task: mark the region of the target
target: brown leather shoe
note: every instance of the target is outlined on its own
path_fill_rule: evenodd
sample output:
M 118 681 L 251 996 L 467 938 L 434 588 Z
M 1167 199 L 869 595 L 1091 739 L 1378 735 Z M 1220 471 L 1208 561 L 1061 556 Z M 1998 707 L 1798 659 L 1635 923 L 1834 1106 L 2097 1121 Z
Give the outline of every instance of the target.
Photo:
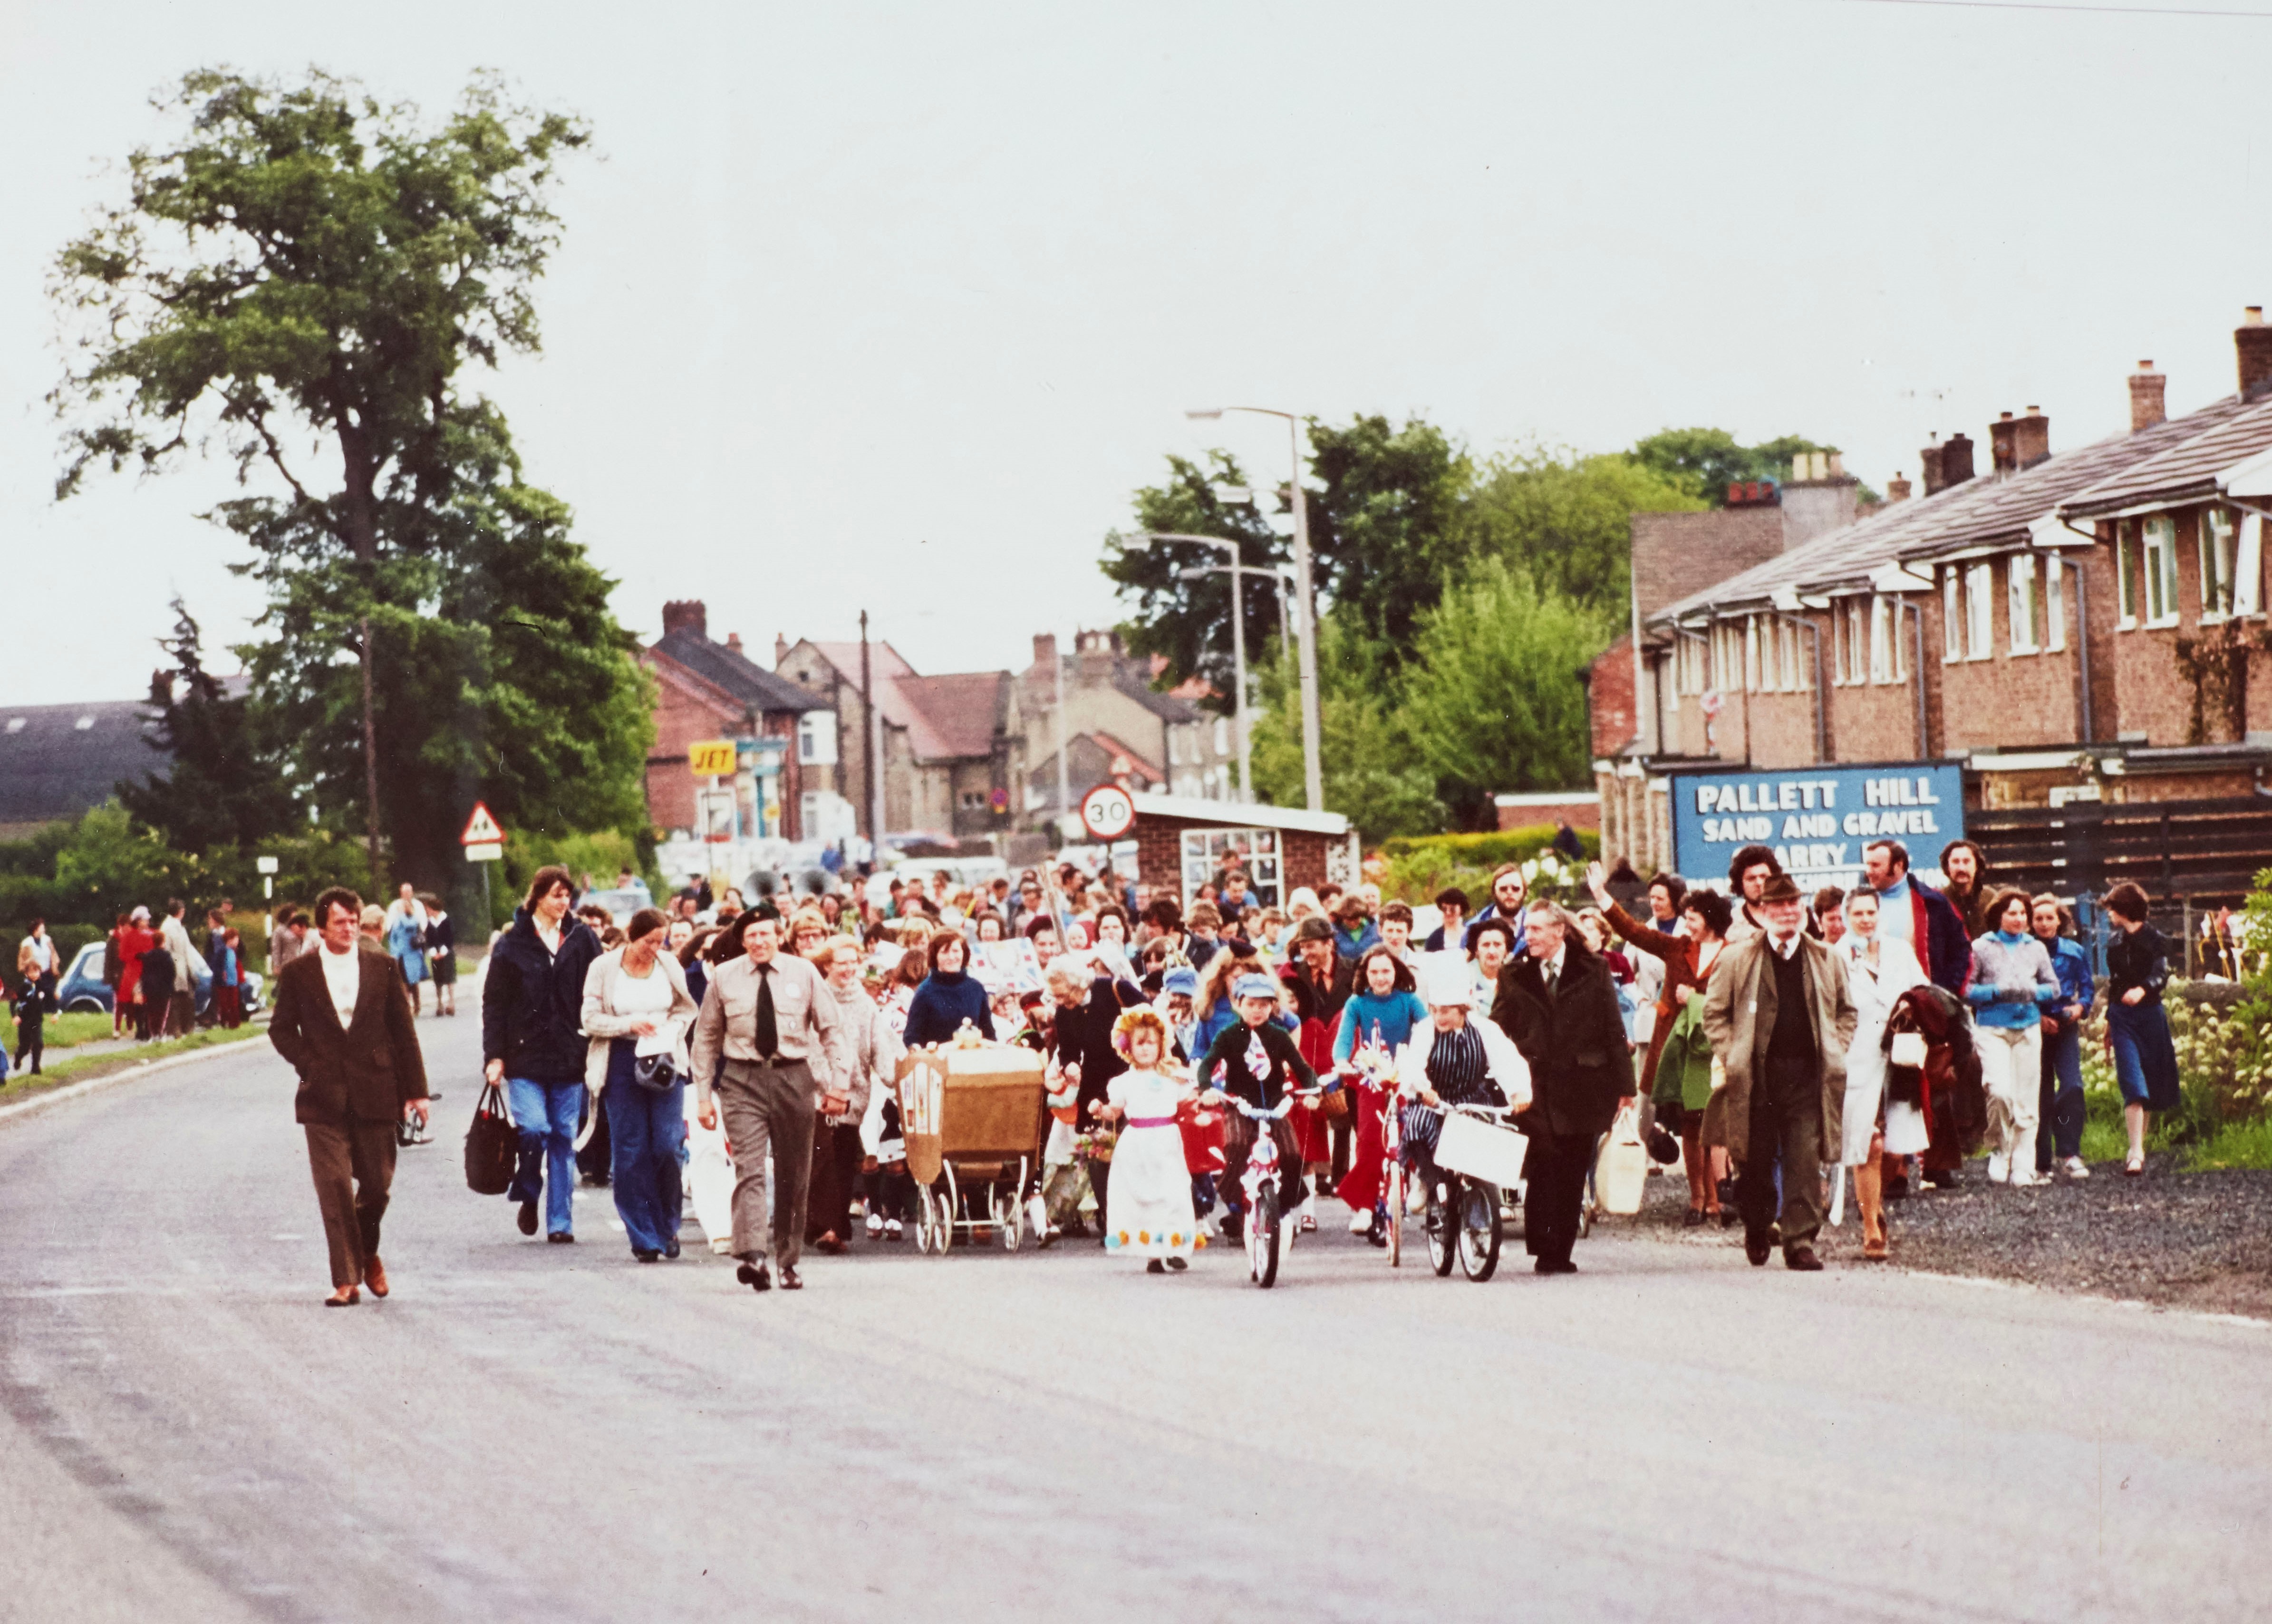
M 1787 1270 L 1796 1271 L 1820 1271 L 1824 1266 L 1811 1246 L 1801 1244 L 1785 1249 L 1784 1259 Z
M 846 1244 L 832 1231 L 824 1234 L 814 1243 L 817 1249 L 826 1255 L 844 1255 L 848 1249 Z
M 353 1285 L 338 1287 L 330 1296 L 324 1300 L 324 1306 L 330 1307 L 355 1306 L 360 1301 L 360 1293 L 358 1288 Z
M 389 1290 L 386 1274 L 379 1258 L 375 1255 L 368 1258 L 364 1273 L 364 1283 L 375 1297 L 384 1299 L 388 1295 Z
M 795 1265 L 783 1263 L 779 1269 L 779 1282 L 781 1289 L 787 1291 L 795 1291 L 802 1288 L 801 1278 Z

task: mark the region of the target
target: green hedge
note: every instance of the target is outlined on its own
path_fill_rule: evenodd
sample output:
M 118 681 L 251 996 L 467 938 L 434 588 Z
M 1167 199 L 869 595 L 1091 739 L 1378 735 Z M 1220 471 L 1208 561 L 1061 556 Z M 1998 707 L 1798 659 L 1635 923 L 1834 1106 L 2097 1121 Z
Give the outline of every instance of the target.
M 1503 863 L 1528 861 L 1551 847 L 1557 828 L 1547 824 L 1497 831 L 1392 838 L 1380 847 L 1386 861 L 1383 895 L 1415 904 L 1431 901 L 1440 890 L 1454 886 L 1469 893 L 1472 906 L 1479 908 L 1487 900 L 1490 875 Z M 1597 857 L 1601 849 L 1598 833 L 1577 830 L 1587 859 Z

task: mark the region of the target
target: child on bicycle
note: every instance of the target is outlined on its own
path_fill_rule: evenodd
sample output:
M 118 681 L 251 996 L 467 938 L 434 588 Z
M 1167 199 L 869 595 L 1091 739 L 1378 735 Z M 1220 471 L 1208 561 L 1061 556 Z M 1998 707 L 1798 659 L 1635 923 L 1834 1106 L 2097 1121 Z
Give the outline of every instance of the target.
M 1299 1052 L 1295 1037 L 1274 1021 L 1280 1007 L 1280 987 L 1268 976 L 1251 972 L 1241 977 L 1231 990 L 1237 1019 L 1217 1035 L 1198 1068 L 1198 1081 L 1210 1092 L 1201 1097 L 1218 1105 L 1232 1095 L 1261 1110 L 1275 1109 L 1290 1088 L 1314 1088 L 1317 1075 Z M 1234 1110 L 1225 1114 L 1224 1166 L 1218 1181 L 1218 1196 L 1229 1211 L 1224 1233 L 1234 1243 L 1242 1238 L 1244 1217 L 1241 1178 L 1256 1138 L 1254 1121 Z M 1304 1197 L 1303 1163 L 1295 1128 L 1282 1116 L 1269 1124 L 1280 1155 L 1280 1211 L 1292 1212 Z M 1301 1099 L 1296 1109 L 1316 1109 L 1315 1099 Z

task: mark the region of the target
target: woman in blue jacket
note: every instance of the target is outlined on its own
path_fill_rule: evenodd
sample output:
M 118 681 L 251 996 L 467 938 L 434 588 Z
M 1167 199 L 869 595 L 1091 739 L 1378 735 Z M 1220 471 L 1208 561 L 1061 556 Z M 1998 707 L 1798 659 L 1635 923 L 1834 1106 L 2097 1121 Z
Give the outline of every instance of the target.
M 1995 894 L 1984 916 L 1992 927 L 1972 943 L 1971 977 L 1964 994 L 1975 1015 L 1976 1047 L 1982 1062 L 1992 1147 L 1987 1172 L 1990 1181 L 2029 1185 L 2045 1181 L 2035 1170 L 2044 1013 L 2059 1001 L 2061 987 L 2044 943 L 2030 932 L 2031 903 L 2027 892 L 2008 887 Z
M 2038 1173 L 2048 1176 L 2055 1166 L 2073 1179 L 2087 1178 L 2089 1171 L 2079 1154 L 2085 1110 L 2081 1057 L 2081 1022 L 2091 1008 L 2095 991 L 2089 954 L 2078 942 L 2063 934 L 2066 913 L 2056 897 L 2043 895 L 2032 899 L 2032 930 L 2049 955 L 2060 990 L 2057 1003 L 2043 1011 L 2043 1047 L 2036 1166 Z
M 548 1241 L 573 1242 L 574 1143 L 586 1104 L 588 1042 L 580 1027 L 586 974 L 602 950 L 590 927 L 569 916 L 573 884 L 566 868 L 549 865 L 538 871 L 512 925 L 491 948 L 483 980 L 482 1033 L 486 1081 L 504 1087 L 519 1137 L 519 1160 L 506 1197 L 518 1204 L 518 1225 L 524 1236 L 535 1233 L 538 1200 L 543 1199 Z
M 927 952 L 930 972 L 915 992 L 908 1014 L 902 1041 L 909 1047 L 953 1040 L 967 1019 L 990 1041 L 996 1036 L 987 991 L 982 983 L 967 972 L 968 945 L 958 928 L 944 927 L 935 932 L 929 940 Z

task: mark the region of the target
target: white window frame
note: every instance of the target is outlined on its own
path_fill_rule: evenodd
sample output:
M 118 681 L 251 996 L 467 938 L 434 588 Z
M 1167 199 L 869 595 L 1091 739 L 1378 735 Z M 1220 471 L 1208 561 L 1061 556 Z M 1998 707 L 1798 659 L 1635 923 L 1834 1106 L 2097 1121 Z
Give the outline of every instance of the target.
M 2177 626 L 2181 617 L 2178 604 L 2178 563 L 2174 519 L 2167 513 L 2149 516 L 2142 523 L 2141 570 L 2144 589 L 2144 626 L 2149 629 Z
M 2196 518 L 2197 561 L 2200 571 L 2201 612 L 2199 620 L 2203 624 L 2216 623 L 2231 617 L 2234 610 L 2236 535 L 2231 512 L 2222 506 L 2212 504 L 2202 509 Z
M 1963 599 L 1960 568 L 1954 565 L 1943 566 L 1944 663 L 1955 663 L 1963 657 Z
M 1763 667 L 1760 633 L 1758 616 L 1753 615 L 1745 617 L 1743 652 L 1745 681 L 1744 689 L 1745 692 L 1759 692 L 1762 690 Z
M 2238 616 L 2254 617 L 2263 615 L 2262 516 L 2250 510 L 2241 515 L 2237 541 L 2233 613 Z
M 2037 560 L 2033 554 L 2014 554 L 2006 559 L 2007 622 L 2010 652 L 2015 656 L 2040 652 L 2037 632 Z
M 805 711 L 799 716 L 796 731 L 796 743 L 799 764 L 808 765 L 836 765 L 838 761 L 836 716 L 833 711 Z
M 1982 560 L 1969 566 L 1965 571 L 1965 658 L 1971 661 L 1992 658 L 1992 607 L 1994 590 L 1994 575 L 1992 561 Z
M 2135 629 L 2139 623 L 2139 601 L 2141 594 L 2141 559 L 2134 546 L 2137 526 L 2136 520 L 2121 520 L 2115 525 L 2114 544 L 2118 592 L 2118 629 Z
M 1282 846 L 1276 831 L 1226 828 L 1185 831 L 1181 837 L 1180 873 L 1184 905 L 1188 909 L 1201 885 L 1211 881 L 1217 868 L 1238 867 L 1248 875 L 1250 896 L 1259 906 L 1283 906 Z
M 1898 681 L 1900 644 L 1895 600 L 1883 595 L 1874 595 L 1870 601 L 1868 659 L 1868 680 L 1874 685 L 1885 685 Z
M 2064 592 L 2065 558 L 2058 553 L 2049 553 L 2044 558 L 2044 638 L 2042 646 L 2047 652 L 2063 652 L 2066 646 L 2065 626 Z

